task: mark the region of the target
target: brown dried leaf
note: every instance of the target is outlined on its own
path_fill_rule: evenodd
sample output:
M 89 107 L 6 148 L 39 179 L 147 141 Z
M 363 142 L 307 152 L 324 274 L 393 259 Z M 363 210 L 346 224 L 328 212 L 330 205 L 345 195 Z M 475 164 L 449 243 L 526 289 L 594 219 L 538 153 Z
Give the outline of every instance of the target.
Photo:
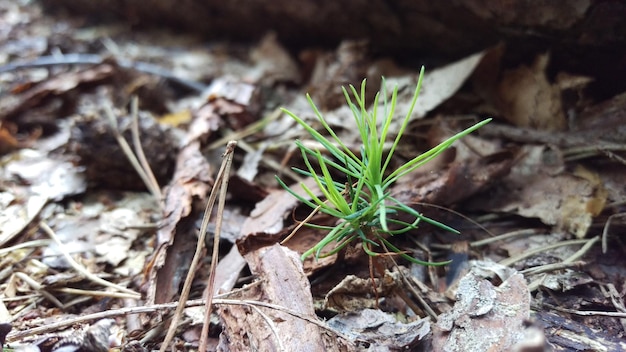
M 245 255 L 247 252 L 247 248 L 253 247 L 257 248 L 258 244 L 254 244 L 258 237 L 255 236 L 250 239 L 251 244 L 247 244 L 249 234 L 268 235 L 269 239 L 263 239 L 264 245 L 271 242 L 275 243 L 279 241 L 281 231 L 284 227 L 284 221 L 290 212 L 298 203 L 297 199 L 284 190 L 276 190 L 269 193 L 262 201 L 257 203 L 254 209 L 243 224 L 239 235 L 238 246 L 233 246 L 228 254 L 218 263 L 215 281 L 216 292 L 226 292 L 231 290 L 240 272 L 245 266 L 246 263 L 239 251 Z M 314 181 L 310 180 L 304 182 L 310 187 L 314 189 Z M 304 193 L 298 185 L 294 185 L 294 191 Z
M 311 75 L 309 85 L 306 90 L 310 93 L 316 103 L 323 110 L 332 110 L 344 105 L 345 100 L 341 87 L 351 84 L 357 86 L 363 78 L 365 78 L 370 61 L 368 57 L 368 42 L 363 40 L 343 40 L 334 53 L 322 53 L 309 51 L 310 55 L 315 57 L 315 63 Z M 370 92 L 375 92 L 378 87 L 374 82 L 379 82 L 381 77 L 370 77 L 375 81 L 370 83 Z
M 416 119 L 421 118 L 454 95 L 474 71 L 482 59 L 484 52 L 478 52 L 450 64 L 430 70 L 426 70 L 423 79 L 421 90 L 411 118 Z M 387 94 L 390 96 L 394 88 L 397 84 L 399 91 L 395 111 L 395 115 L 404 117 L 409 111 L 417 82 L 419 77 L 419 73 L 411 75 L 406 75 L 399 77 L 387 77 L 385 82 Z M 397 134 L 403 119 L 399 118 L 393 120 L 390 126 L 389 130 L 391 134 Z M 384 106 L 380 103 L 378 114 L 384 116 Z M 375 91 L 375 87 L 368 86 L 368 91 Z
M 535 129 L 552 131 L 565 129 L 566 123 L 565 116 L 563 112 L 559 87 L 548 82 L 545 72 L 549 59 L 548 54 L 538 55 L 532 67 L 523 66 L 504 72 L 498 87 L 498 96 L 496 104 L 504 118 L 519 127 L 530 127 Z
M 278 41 L 275 33 L 270 32 L 263 37 L 257 47 L 251 51 L 250 57 L 254 64 L 252 70 L 246 74 L 246 79 L 253 82 L 259 82 L 263 85 L 269 86 L 273 86 L 277 83 L 283 82 L 296 83 L 300 83 L 301 79 L 298 65 L 294 60 L 289 53 Z
M 492 192 L 491 197 L 472 201 L 471 208 L 492 211 L 513 213 L 527 217 L 536 217 L 542 220 L 546 225 L 557 225 L 557 229 L 574 234 L 578 238 L 584 237 L 594 217 L 602 211 L 607 198 L 607 193 L 601 180 L 595 172 L 579 167 L 574 173 L 566 172 L 557 173 L 562 167 L 559 161 L 554 159 L 550 149 L 540 146 L 527 146 L 523 148 L 525 155 L 521 160 L 512 170 L 510 175 L 502 179 L 500 185 Z
M 343 334 L 349 336 L 358 341 L 365 341 L 369 343 L 368 351 L 390 351 L 413 350 L 421 350 L 426 347 L 422 344 L 431 331 L 429 320 L 426 318 L 407 323 L 398 322 L 394 316 L 379 310 L 369 309 L 365 309 L 360 311 L 341 314 L 334 317 L 328 321 L 328 325 Z M 365 345 L 360 347 L 364 349 Z
M 392 187 L 391 192 L 395 198 L 407 204 L 420 203 L 425 203 L 441 205 L 450 205 L 466 199 L 490 187 L 504 176 L 508 174 L 514 162 L 514 154 L 510 151 L 505 151 L 480 158 L 468 159 L 453 163 L 450 167 L 444 170 L 433 171 L 419 170 L 400 180 Z
M 367 308 L 374 308 L 378 306 L 377 299 L 371 295 L 375 286 L 379 297 L 384 297 L 397 288 L 397 284 L 400 280 L 398 276 L 399 272 L 391 273 L 386 270 L 384 278 L 374 278 L 373 282 L 371 278 L 361 278 L 354 275 L 348 275 L 327 293 L 324 299 L 324 308 L 339 312 L 355 312 Z

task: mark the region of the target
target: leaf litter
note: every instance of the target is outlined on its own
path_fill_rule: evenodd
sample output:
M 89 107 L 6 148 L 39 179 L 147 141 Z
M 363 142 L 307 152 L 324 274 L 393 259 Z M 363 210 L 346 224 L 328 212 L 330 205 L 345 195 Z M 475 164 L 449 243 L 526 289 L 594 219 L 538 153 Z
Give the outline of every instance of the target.
M 408 141 L 395 163 L 402 163 L 488 113 L 500 121 L 456 143 L 450 150 L 394 187 L 396 197 L 463 232 L 460 238 L 425 227 L 394 240 L 395 245 L 424 260 L 456 258 L 447 269 L 417 266 L 390 258 L 368 259 L 358 248 L 344 255 L 300 262 L 299 255 L 324 236 L 323 231 L 302 227 L 287 241 L 283 241 L 310 214 L 272 181 L 275 173 L 300 181 L 287 167 L 300 163 L 293 153 L 294 138 L 309 143 L 302 128 L 274 111 L 282 105 L 316 125 L 302 98 L 309 91 L 343 141 L 358 153 L 358 141 L 339 87 L 367 78 L 371 88 L 380 88 L 380 76 L 401 87 L 397 108 L 404 109 L 418 70 L 398 65 L 391 58 L 373 59 L 365 41 L 345 40 L 334 50 L 306 48 L 295 58 L 273 33 L 249 46 L 218 43 L 207 49 L 202 43 L 177 36 L 158 37 L 148 31 L 133 38 L 124 27 L 86 27 L 68 38 L 68 55 L 45 57 L 46 37 L 60 28 L 34 8 L 3 3 L 3 18 L 23 17 L 34 28 L 31 34 L 5 22 L 18 40 L 2 39 L 0 44 L 11 56 L 0 56 L 0 149 L 2 161 L 0 204 L 1 334 L 4 345 L 24 351 L 173 350 L 197 350 L 199 341 L 209 336 L 209 350 L 376 350 L 429 349 L 451 351 L 503 350 L 567 346 L 572 331 L 583 332 L 575 346 L 600 349 L 596 340 L 619 350 L 624 331 L 622 246 L 618 235 L 624 227 L 624 123 L 622 94 L 599 102 L 585 96 L 592 78 L 560 71 L 556 81 L 547 74 L 550 54 L 538 53 L 527 63 L 505 67 L 502 55 L 511 49 L 501 45 L 428 70 Z M 222 242 L 204 244 L 198 269 L 188 273 L 202 215 L 227 139 L 240 140 L 225 210 L 212 214 L 227 221 Z M 185 278 L 190 277 L 190 296 L 170 346 L 161 346 Z M 209 279 L 215 280 L 214 314 L 207 320 L 201 298 L 206 297 Z M 221 249 L 214 276 L 210 274 L 210 250 Z M 331 218 L 314 214 L 312 223 L 328 223 Z M 101 51 L 83 52 L 97 42 L 102 43 Z M 138 176 L 139 171 L 154 174 L 154 178 Z M 209 237 L 219 229 L 210 225 Z M 136 157 L 139 168 L 128 161 Z

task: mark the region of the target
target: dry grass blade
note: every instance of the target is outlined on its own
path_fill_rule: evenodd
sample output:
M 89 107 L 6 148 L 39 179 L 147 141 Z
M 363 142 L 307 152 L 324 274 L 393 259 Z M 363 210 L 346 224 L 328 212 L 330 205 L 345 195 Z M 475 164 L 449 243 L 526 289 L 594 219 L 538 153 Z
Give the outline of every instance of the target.
M 188 298 L 190 292 L 193 279 L 198 265 L 202 256 L 202 251 L 204 247 L 205 239 L 211 212 L 218 194 L 217 190 L 220 189 L 220 212 L 218 212 L 218 220 L 216 224 L 216 228 L 214 240 L 216 242 L 213 249 L 213 256 L 211 264 L 211 271 L 210 278 L 214 277 L 214 273 L 218 255 L 217 251 L 219 246 L 219 232 L 223 210 L 228 177 L 232 160 L 232 154 L 236 145 L 236 141 L 230 141 L 227 146 L 224 156 L 225 158 L 216 177 L 215 182 L 206 205 L 195 252 L 185 281 L 183 287 L 178 305 L 170 323 L 168 330 L 159 351 L 164 352 L 172 341 L 179 321 Z M 212 290 L 206 292 L 211 292 L 208 299 L 212 299 Z M 208 305 L 212 304 L 209 300 Z M 206 310 L 210 310 L 208 306 Z M 208 324 L 208 321 L 204 324 Z

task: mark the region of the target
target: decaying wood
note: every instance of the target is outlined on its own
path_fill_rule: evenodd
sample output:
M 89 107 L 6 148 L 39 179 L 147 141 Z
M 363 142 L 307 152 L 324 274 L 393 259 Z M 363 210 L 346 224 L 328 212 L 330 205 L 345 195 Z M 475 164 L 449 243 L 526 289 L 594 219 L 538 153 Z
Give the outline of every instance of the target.
M 282 41 L 299 46 L 315 44 L 335 45 L 345 38 L 369 39 L 377 48 L 398 53 L 408 50 L 424 51 L 458 56 L 482 49 L 504 39 L 526 38 L 542 46 L 550 46 L 557 42 L 567 45 L 602 45 L 623 43 L 626 39 L 626 26 L 622 20 L 626 15 L 626 4 L 617 1 L 593 2 L 587 0 L 529 1 L 504 2 L 496 0 L 476 0 L 459 2 L 415 1 L 355 0 L 338 2 L 333 0 L 275 1 L 198 1 L 155 0 L 139 1 L 112 0 L 44 0 L 49 9 L 65 9 L 94 18 L 121 19 L 134 25 L 153 25 L 195 32 L 208 37 L 222 37 L 248 40 L 257 38 L 269 30 L 275 30 Z

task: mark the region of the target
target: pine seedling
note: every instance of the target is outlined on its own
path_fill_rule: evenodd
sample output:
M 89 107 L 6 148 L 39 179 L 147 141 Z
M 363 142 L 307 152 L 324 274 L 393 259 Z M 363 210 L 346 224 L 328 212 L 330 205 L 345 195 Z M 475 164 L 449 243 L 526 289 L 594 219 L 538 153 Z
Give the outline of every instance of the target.
M 278 183 L 299 200 L 311 208 L 336 218 L 335 226 L 305 225 L 327 230 L 328 234 L 314 246 L 302 254 L 302 259 L 314 254 L 316 258 L 328 256 L 336 253 L 355 240 L 361 241 L 364 251 L 371 256 L 381 255 L 381 251 L 375 251 L 374 247 L 390 250 L 407 260 L 421 265 L 443 265 L 449 262 L 429 262 L 418 260 L 391 244 L 388 237 L 416 229 L 418 224 L 422 221 L 451 232 L 460 233 L 455 229 L 425 216 L 390 195 L 390 188 L 398 179 L 428 162 L 448 148 L 457 140 L 487 124 L 491 119 L 484 120 L 454 135 L 433 148 L 407 162 L 393 171 L 388 170 L 395 151 L 408 124 L 419 95 L 424 71 L 422 67 L 409 110 L 404 118 L 389 150 L 385 153 L 385 144 L 389 136 L 397 101 L 398 90 L 397 85 L 389 98 L 383 81 L 383 92 L 375 95 L 371 110 L 367 109 L 365 97 L 366 80 L 363 80 L 359 91 L 352 85 L 342 90 L 355 120 L 361 140 L 360 155 L 356 154 L 345 145 L 326 121 L 308 94 L 307 99 L 317 118 L 327 133 L 328 137 L 319 132 L 293 113 L 285 109 L 282 110 L 296 121 L 325 149 L 327 154 L 308 147 L 298 139 L 296 144 L 302 155 L 306 169 L 292 168 L 295 172 L 314 179 L 323 196 L 319 197 L 303 183 L 299 184 L 309 197 L 304 197 L 296 193 L 277 177 Z M 399 213 L 408 214 L 412 222 L 400 221 Z M 340 173 L 347 182 L 340 182 L 331 175 Z M 378 107 L 382 100 L 382 117 Z M 321 251 L 329 245 L 331 250 Z

